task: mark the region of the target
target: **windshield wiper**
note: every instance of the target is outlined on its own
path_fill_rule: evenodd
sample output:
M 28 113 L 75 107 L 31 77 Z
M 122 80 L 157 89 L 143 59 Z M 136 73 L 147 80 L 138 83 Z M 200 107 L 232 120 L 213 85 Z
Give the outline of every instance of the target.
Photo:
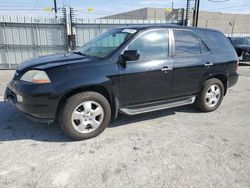
M 88 55 L 83 53 L 80 51 L 73 51 L 74 54 L 83 55 L 84 56 L 88 56 Z

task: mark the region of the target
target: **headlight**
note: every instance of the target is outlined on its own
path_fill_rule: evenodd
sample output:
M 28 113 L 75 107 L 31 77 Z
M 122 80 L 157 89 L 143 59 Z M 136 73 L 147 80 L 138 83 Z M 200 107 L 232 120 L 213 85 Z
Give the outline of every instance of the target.
M 46 83 L 51 83 L 51 82 L 48 76 L 45 71 L 35 70 L 29 70 L 31 71 L 27 71 L 21 78 L 22 81 L 30 82 L 35 83 L 41 84 Z

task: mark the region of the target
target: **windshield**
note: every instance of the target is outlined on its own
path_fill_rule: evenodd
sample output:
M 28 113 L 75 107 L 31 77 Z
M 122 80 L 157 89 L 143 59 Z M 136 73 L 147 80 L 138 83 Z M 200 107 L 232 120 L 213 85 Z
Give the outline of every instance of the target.
M 92 56 L 100 58 L 105 57 L 113 53 L 117 49 L 125 42 L 132 37 L 136 30 L 132 29 L 114 29 L 116 30 L 111 30 L 102 34 L 96 38 L 88 42 L 79 48 L 74 52 L 78 53 L 77 52 L 87 56 Z
M 242 44 L 246 45 L 250 45 L 250 37 L 247 37 L 243 38 L 233 38 L 232 40 L 234 44 L 241 44 L 242 46 Z

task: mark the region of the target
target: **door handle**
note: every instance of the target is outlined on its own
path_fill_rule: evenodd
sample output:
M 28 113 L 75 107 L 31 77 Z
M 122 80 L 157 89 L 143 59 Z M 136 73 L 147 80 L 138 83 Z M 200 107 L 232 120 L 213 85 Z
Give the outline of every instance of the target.
M 172 70 L 172 67 L 166 66 L 164 66 L 161 70 L 161 71 L 165 71 L 163 72 L 170 70 Z
M 206 66 L 212 66 L 214 64 L 210 62 L 207 62 L 203 65 Z

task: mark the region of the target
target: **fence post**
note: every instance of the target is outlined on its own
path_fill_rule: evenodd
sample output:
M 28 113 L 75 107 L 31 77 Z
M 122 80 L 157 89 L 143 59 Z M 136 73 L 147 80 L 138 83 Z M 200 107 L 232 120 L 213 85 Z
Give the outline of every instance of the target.
M 69 36 L 70 45 L 69 48 L 70 50 L 74 50 L 76 47 L 75 31 L 74 24 L 75 21 L 74 10 L 71 6 L 69 9 L 70 13 L 69 11 L 69 23 L 70 21 L 69 25 L 70 29 L 69 28 L 70 32 L 68 36 Z
M 67 12 L 67 11 L 65 7 L 62 8 L 62 13 L 63 17 L 62 21 L 64 25 L 64 32 L 65 30 L 64 34 L 65 38 L 65 44 L 66 42 L 65 47 L 66 45 L 65 50 L 68 51 L 69 51 L 70 46 L 69 42 L 70 44 L 68 36 L 68 22 L 67 15 L 68 17 Z
M 9 48 L 7 43 L 6 28 L 6 24 L 4 21 L 3 26 L 4 40 L 4 44 L 5 42 L 7 56 L 5 56 L 6 58 L 5 57 L 6 61 L 6 64 L 8 64 L 10 70 L 11 68 L 11 66 L 9 60 Z
M 40 36 L 39 38 L 38 26 L 39 25 L 35 24 L 36 34 L 36 49 L 39 57 L 40 54 L 39 49 L 39 40 Z

